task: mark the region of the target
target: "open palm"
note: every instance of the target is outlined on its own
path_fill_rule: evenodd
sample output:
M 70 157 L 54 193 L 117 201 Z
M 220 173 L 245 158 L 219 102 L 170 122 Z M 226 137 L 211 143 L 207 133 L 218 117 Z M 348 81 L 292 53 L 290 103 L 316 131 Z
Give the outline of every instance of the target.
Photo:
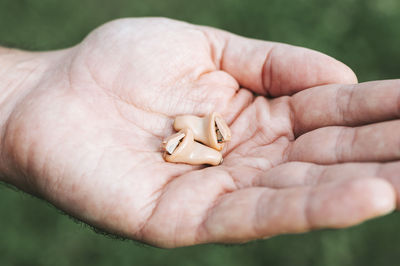
M 49 62 L 43 77 L 23 98 L 8 119 L 4 145 L 12 175 L 24 177 L 26 184 L 20 186 L 39 195 L 69 213 L 88 223 L 111 232 L 159 246 L 170 247 L 209 242 L 241 242 L 283 233 L 301 232 L 316 228 L 349 226 L 393 210 L 396 198 L 394 188 L 399 168 L 398 163 L 382 164 L 377 162 L 399 160 L 398 139 L 392 131 L 400 129 L 397 97 L 379 98 L 378 90 L 397 96 L 399 81 L 390 81 L 351 85 L 335 85 L 315 86 L 332 83 L 356 83 L 355 75 L 346 66 L 329 57 L 307 49 L 243 38 L 218 30 L 165 19 L 148 18 L 119 20 L 106 24 L 93 32 L 80 44 L 67 50 L 38 54 Z M 163 139 L 173 133 L 172 125 L 174 116 L 188 114 L 203 116 L 213 111 L 221 113 L 231 127 L 232 141 L 225 146 L 223 164 L 215 167 L 168 163 L 163 160 L 160 145 Z M 365 100 L 374 97 L 374 102 Z

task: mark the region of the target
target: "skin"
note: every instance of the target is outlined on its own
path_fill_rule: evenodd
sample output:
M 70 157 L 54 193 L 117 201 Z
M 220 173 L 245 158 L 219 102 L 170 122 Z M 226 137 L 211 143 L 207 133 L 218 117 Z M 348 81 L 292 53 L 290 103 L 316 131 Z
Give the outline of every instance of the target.
M 321 53 L 293 46 L 244 38 L 220 30 L 159 18 L 118 20 L 108 23 L 92 32 L 83 42 L 69 49 L 37 53 L 0 48 L 0 134 L 0 172 L 1 180 L 42 198 L 68 213 L 92 225 L 114 233 L 161 247 L 173 247 L 212 242 L 237 243 L 287 233 L 303 232 L 314 229 L 347 227 L 393 211 L 400 202 L 400 140 L 396 132 L 400 132 L 400 80 L 378 81 L 354 85 L 357 81 L 353 72 L 345 65 Z M 225 146 L 223 164 L 215 167 L 195 166 L 165 162 L 160 151 L 162 140 L 174 132 L 172 127 L 174 116 L 188 114 L 203 116 L 213 111 L 220 112 L 232 130 L 232 140 Z

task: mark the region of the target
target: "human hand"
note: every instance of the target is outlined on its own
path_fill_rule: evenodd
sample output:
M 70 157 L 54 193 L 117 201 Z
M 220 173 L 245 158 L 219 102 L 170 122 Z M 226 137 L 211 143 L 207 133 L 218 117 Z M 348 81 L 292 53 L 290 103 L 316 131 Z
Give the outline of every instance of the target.
M 171 247 L 211 242 L 241 242 L 283 233 L 303 232 L 315 228 L 349 226 L 394 210 L 396 197 L 392 185 L 398 184 L 399 163 L 383 164 L 378 162 L 399 160 L 397 136 L 399 121 L 385 121 L 398 118 L 399 81 L 386 81 L 356 85 L 327 85 L 319 88 L 303 89 L 330 83 L 355 83 L 356 79 L 352 71 L 340 62 L 311 50 L 280 44 L 247 39 L 211 28 L 197 26 L 166 19 L 147 18 L 118 20 L 107 24 L 94 31 L 81 44 L 69 49 L 45 53 L 18 52 L 18 65 L 33 61 L 38 67 L 8 94 L 14 100 L 0 101 L 3 106 L 0 171 L 5 181 L 45 199 L 66 212 L 90 224 L 108 231 L 158 246 Z M 183 114 L 204 115 L 214 111 L 220 112 L 231 126 L 232 140 L 224 152 L 224 163 L 216 168 L 164 162 L 159 148 L 163 138 L 171 134 L 174 116 Z M 254 96 L 254 93 L 272 97 Z

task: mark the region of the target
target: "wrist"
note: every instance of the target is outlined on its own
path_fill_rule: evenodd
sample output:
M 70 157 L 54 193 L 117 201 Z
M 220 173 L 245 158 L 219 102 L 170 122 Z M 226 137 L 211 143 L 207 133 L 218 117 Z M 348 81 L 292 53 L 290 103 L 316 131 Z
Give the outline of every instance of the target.
M 13 174 L 7 162 L 8 161 L 5 154 L 3 141 L 5 138 L 7 124 L 11 115 L 19 104 L 37 85 L 40 81 L 45 71 L 47 65 L 43 57 L 39 55 L 42 53 L 28 52 L 19 50 L 0 47 L 0 181 L 10 182 L 10 179 Z

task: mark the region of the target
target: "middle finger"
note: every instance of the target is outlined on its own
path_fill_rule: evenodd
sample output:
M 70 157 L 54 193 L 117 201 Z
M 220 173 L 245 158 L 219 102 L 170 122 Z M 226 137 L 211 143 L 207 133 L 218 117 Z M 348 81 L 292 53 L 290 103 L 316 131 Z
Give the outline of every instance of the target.
M 400 160 L 400 120 L 392 120 L 394 121 L 383 122 L 354 128 L 350 127 L 326 127 L 311 131 L 301 136 L 295 140 L 288 151 L 287 157 L 289 161 L 296 161 L 311 162 L 321 164 L 330 164 L 346 162 L 378 162 Z

